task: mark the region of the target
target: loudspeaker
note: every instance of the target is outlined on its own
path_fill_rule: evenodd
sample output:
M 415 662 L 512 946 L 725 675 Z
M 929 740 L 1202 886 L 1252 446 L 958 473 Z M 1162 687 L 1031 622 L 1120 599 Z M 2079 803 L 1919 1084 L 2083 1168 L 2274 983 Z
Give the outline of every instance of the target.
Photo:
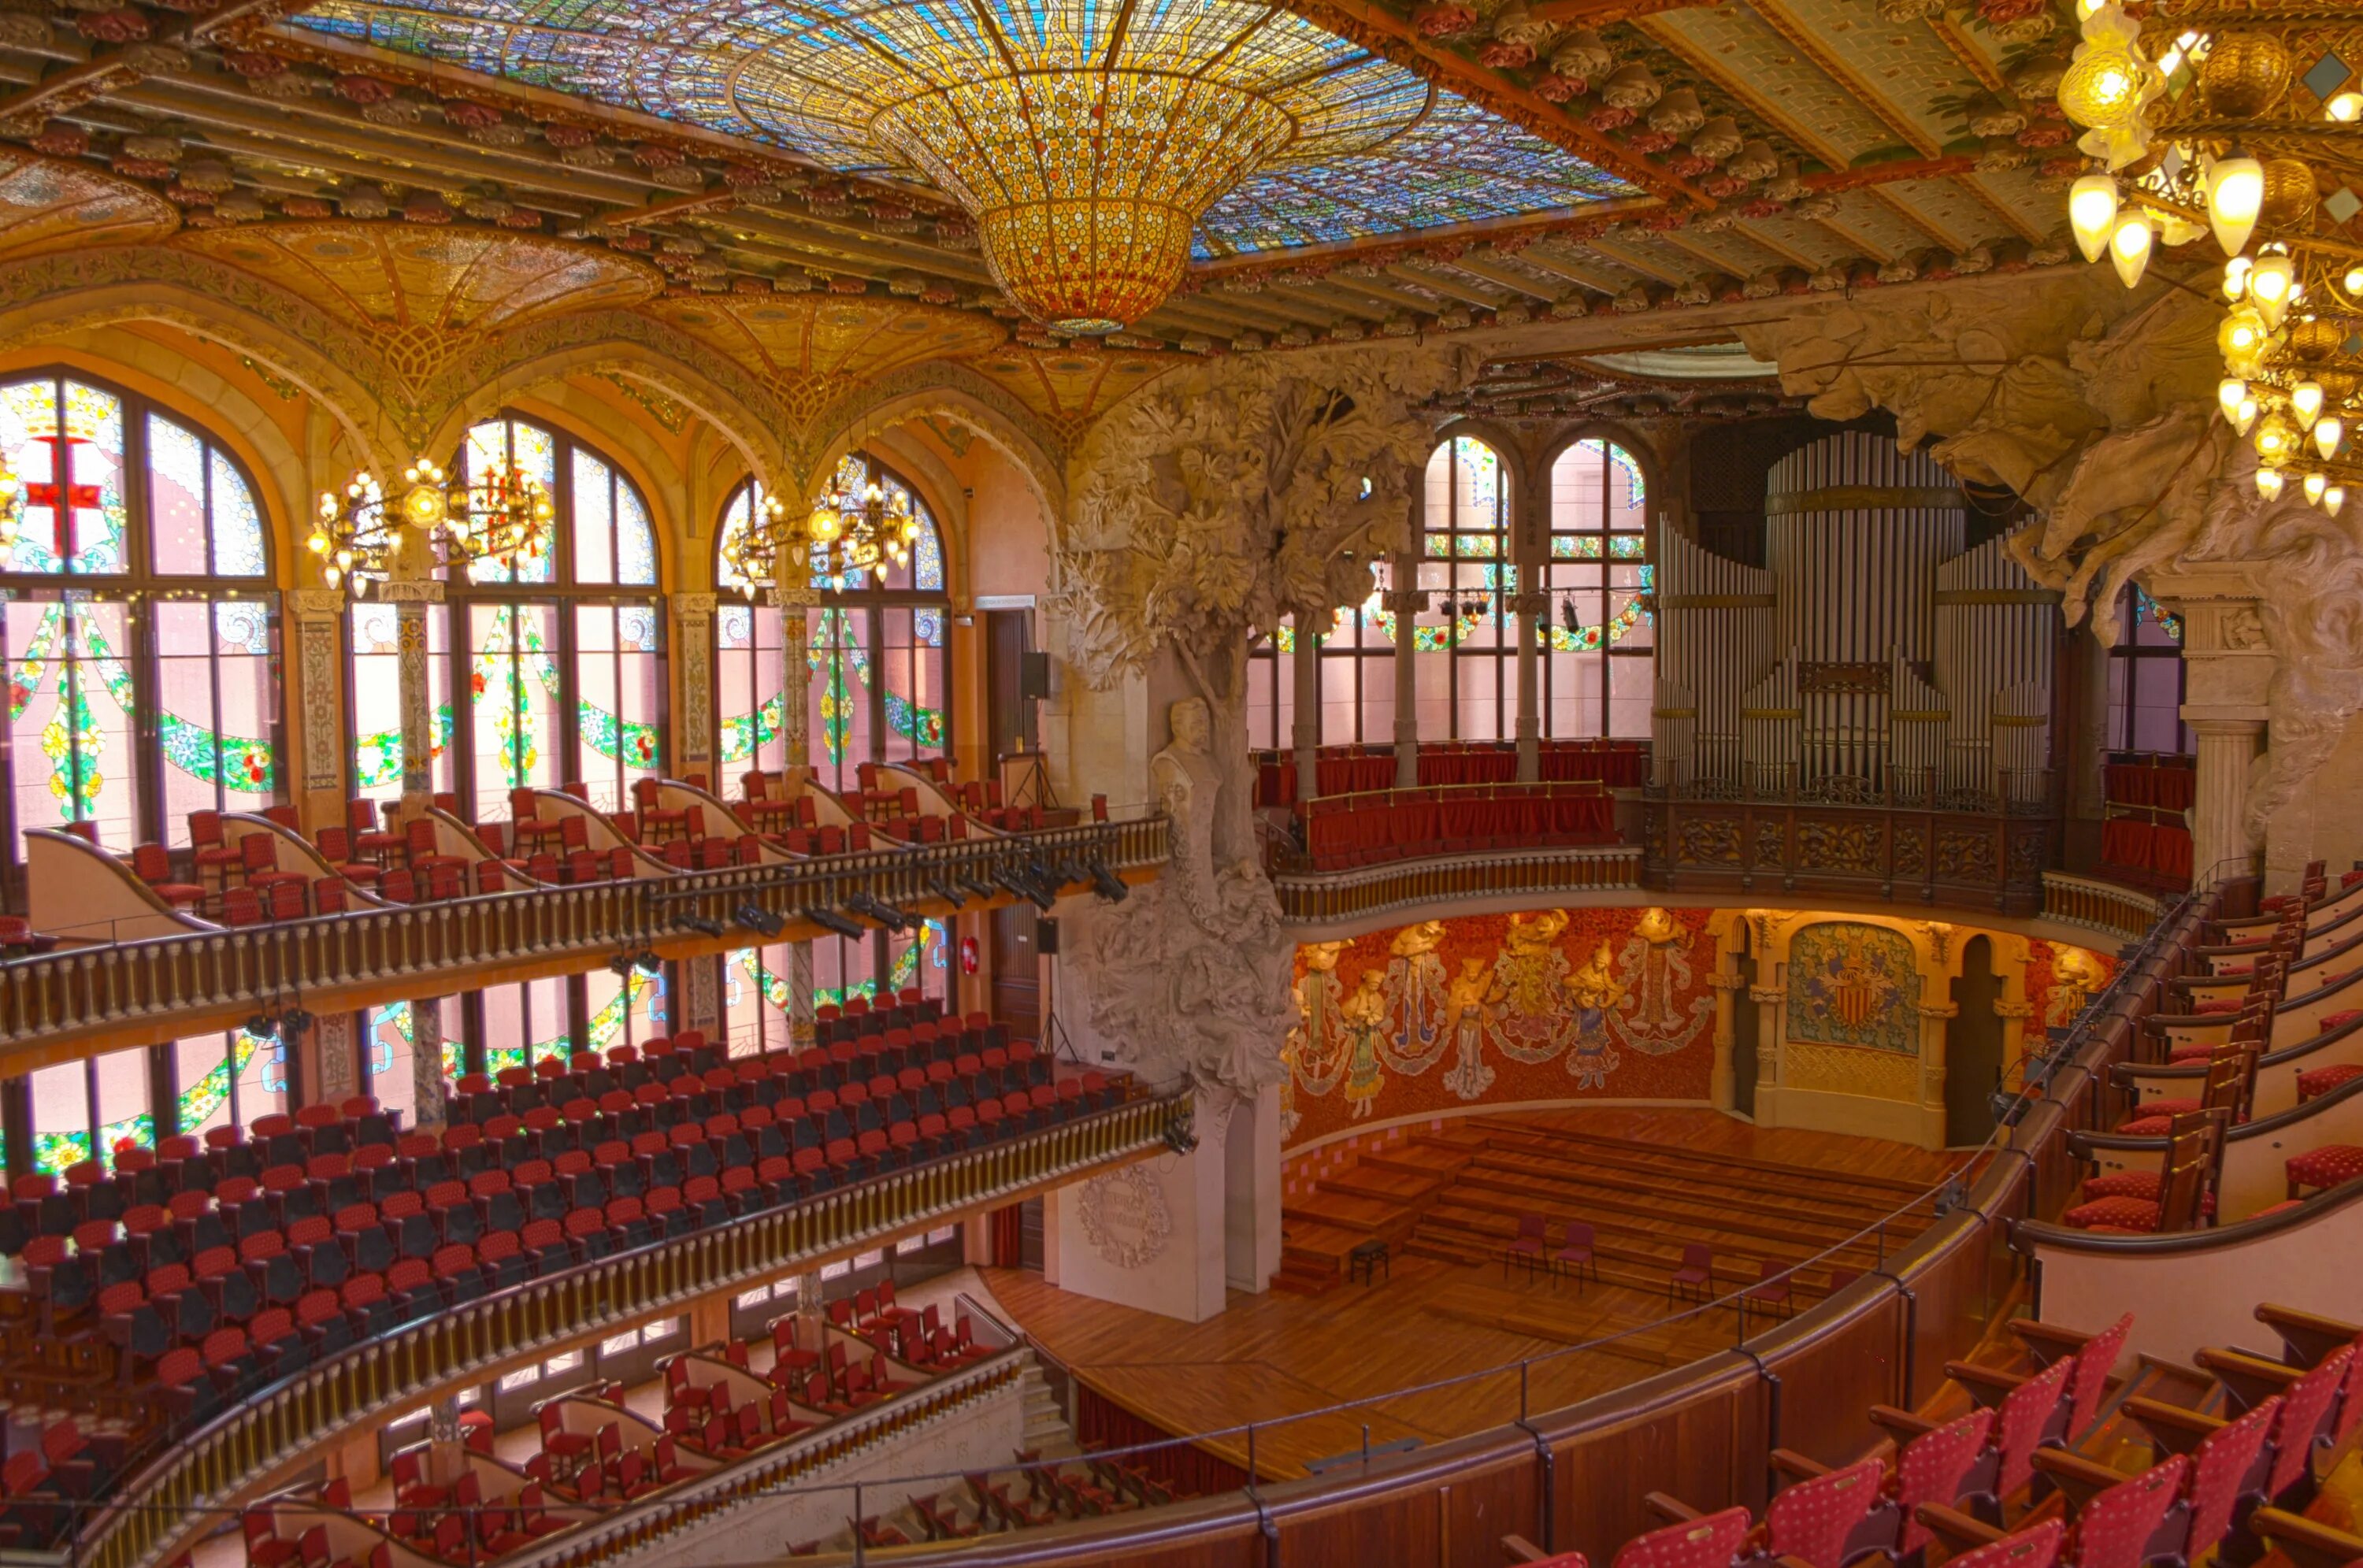
M 1056 919 L 1041 918 L 1036 922 L 1036 933 L 1037 952 L 1042 955 L 1058 956 L 1059 950 L 1059 923 Z
M 1026 651 L 1020 656 L 1019 685 L 1018 696 L 1022 699 L 1047 700 L 1049 695 L 1049 659 L 1046 651 Z

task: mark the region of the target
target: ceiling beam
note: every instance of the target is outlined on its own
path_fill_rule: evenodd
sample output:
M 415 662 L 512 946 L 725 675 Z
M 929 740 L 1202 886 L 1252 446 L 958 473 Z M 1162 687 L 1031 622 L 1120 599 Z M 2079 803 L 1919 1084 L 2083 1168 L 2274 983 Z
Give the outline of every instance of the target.
M 1827 45 L 1788 9 L 1784 0 L 1751 0 L 1749 10 L 1815 67 L 1847 96 L 1853 98 L 1892 132 L 1924 158 L 1940 154 L 1942 144 L 1875 84 Z
M 1482 308 L 1492 309 L 1500 303 L 1490 294 L 1455 281 L 1403 263 L 1386 267 L 1387 274 L 1418 283 L 1436 292 Z
M 1611 298 L 1623 292 L 1627 285 L 1613 276 L 1543 251 L 1537 247 L 1521 252 L 1521 259 L 1526 264 L 1565 278 Z
M 95 50 L 81 59 L 43 73 L 38 80 L 0 99 L 0 134 L 34 135 L 43 122 L 143 80 L 153 69 L 170 70 L 185 61 L 185 50 L 237 28 L 268 23 L 305 8 L 311 0 L 231 0 L 207 15 L 182 17 L 167 23 L 153 39 Z
M 1435 301 L 1387 284 L 1373 277 L 1332 272 L 1325 281 L 1333 288 L 1363 295 L 1394 307 L 1424 314 L 1433 314 L 1437 307 Z
M 1564 296 L 1565 291 L 1554 291 L 1538 280 L 1497 262 L 1487 261 L 1465 255 L 1451 259 L 1447 265 L 1548 304 L 1555 304 Z
M 1599 253 L 1617 261 L 1636 272 L 1677 286 L 1689 281 L 1689 274 L 1674 272 L 1663 264 L 1637 253 L 1628 246 L 1603 237 L 1592 241 L 1592 245 Z
M 1446 84 L 1549 142 L 1666 200 L 1678 196 L 1706 209 L 1716 204 L 1692 182 L 1596 132 L 1562 105 L 1550 104 L 1504 72 L 1481 64 L 1419 35 L 1406 17 L 1398 16 L 1374 0 L 1296 0 L 1293 9 L 1313 22 L 1426 77 L 1440 77 Z

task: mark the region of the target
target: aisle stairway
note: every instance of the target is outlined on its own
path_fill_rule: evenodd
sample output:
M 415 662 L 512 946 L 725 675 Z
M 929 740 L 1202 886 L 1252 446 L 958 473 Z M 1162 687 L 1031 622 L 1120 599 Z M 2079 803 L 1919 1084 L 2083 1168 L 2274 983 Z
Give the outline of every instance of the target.
M 1717 1287 L 1732 1289 L 1757 1281 L 1763 1262 L 1786 1267 L 1835 1246 L 1838 1253 L 1800 1277 L 1801 1305 L 1817 1298 L 1827 1286 L 1828 1268 L 1866 1272 L 1916 1237 L 1932 1220 L 1925 1204 L 1887 1222 L 1885 1239 L 1866 1232 L 1925 1190 L 1916 1184 L 1539 1126 L 1529 1121 L 1476 1116 L 1367 1152 L 1354 1165 L 1310 1180 L 1310 1190 L 1283 1201 L 1284 1242 L 1279 1288 L 1316 1295 L 1342 1280 L 1352 1248 L 1371 1239 L 1384 1240 L 1394 1253 L 1470 1265 L 1493 1265 L 1525 1214 L 1541 1214 L 1554 1248 L 1565 1221 L 1580 1219 L 1595 1227 L 1599 1273 L 1604 1281 L 1661 1295 L 1686 1243 L 1702 1242 L 1714 1249 Z

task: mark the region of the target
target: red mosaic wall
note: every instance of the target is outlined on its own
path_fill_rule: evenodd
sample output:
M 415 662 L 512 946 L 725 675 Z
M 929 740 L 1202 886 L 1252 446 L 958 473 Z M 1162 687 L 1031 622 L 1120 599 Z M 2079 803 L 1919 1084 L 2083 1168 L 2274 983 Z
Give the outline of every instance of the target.
M 1709 1095 L 1713 1054 L 1714 940 L 1704 933 L 1709 910 L 1624 908 L 1470 917 L 1385 929 L 1351 941 L 1300 946 L 1294 966 L 1298 1024 L 1289 1034 L 1282 1111 L 1283 1143 L 1303 1144 L 1366 1122 L 1459 1109 L 1472 1104 L 1576 1099 L 1703 1099 Z

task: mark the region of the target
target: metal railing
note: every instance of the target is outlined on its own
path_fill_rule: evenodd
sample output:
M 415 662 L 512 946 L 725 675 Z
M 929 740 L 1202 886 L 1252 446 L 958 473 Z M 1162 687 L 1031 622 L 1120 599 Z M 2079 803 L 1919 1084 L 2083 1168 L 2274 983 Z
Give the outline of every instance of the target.
M 1094 1166 L 1160 1147 L 1188 1113 L 1191 1097 L 1180 1093 L 1137 1100 L 1068 1122 L 701 1231 L 584 1264 L 395 1328 L 253 1395 L 194 1432 L 161 1434 L 157 1453 L 105 1502 L 72 1543 L 72 1558 L 81 1568 L 148 1568 L 187 1549 L 192 1534 L 214 1528 L 206 1511 L 232 1504 L 336 1430 L 412 1408 L 463 1377 L 483 1382 L 515 1362 L 541 1359 L 594 1333 L 841 1253 L 952 1213 L 1008 1202 L 1039 1186 L 1071 1181 Z
M 819 925 L 799 930 L 802 911 L 836 909 L 858 894 L 906 909 L 995 888 L 993 872 L 1011 864 L 1100 861 L 1120 873 L 1160 866 L 1168 855 L 1168 823 L 1154 816 L 927 845 L 816 857 L 787 864 L 472 896 L 441 901 L 318 916 L 269 925 L 64 948 L 0 964 L 0 1045 L 38 1037 L 48 1044 L 151 1021 L 169 1021 L 181 1033 L 209 1018 L 240 1013 L 259 999 L 298 994 L 318 1011 L 340 1002 L 339 990 L 440 994 L 464 987 L 470 972 L 540 964 L 557 970 L 624 946 L 660 943 L 671 956 L 822 934 Z M 784 922 L 785 934 L 727 935 L 749 904 Z

